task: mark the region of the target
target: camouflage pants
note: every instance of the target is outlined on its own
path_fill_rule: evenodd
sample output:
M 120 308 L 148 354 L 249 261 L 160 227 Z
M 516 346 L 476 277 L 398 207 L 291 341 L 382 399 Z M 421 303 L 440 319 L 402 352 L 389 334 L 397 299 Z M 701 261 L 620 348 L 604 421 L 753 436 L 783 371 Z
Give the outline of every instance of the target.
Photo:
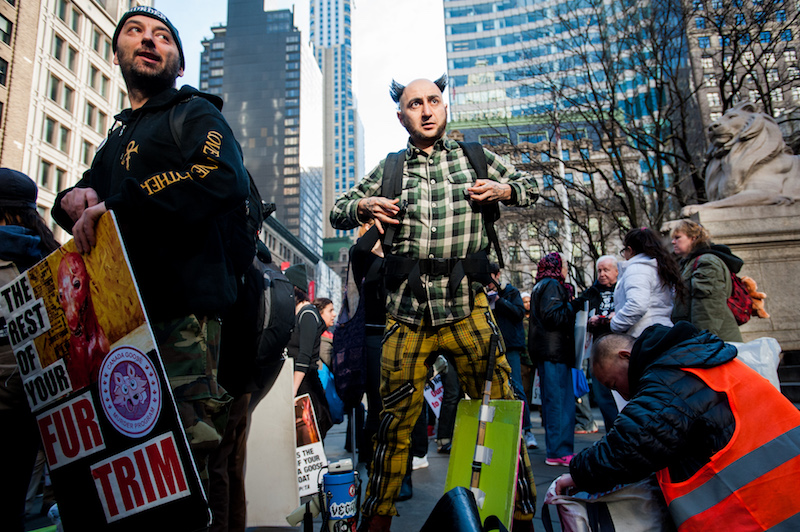
M 176 403 L 180 419 L 186 433 L 201 479 L 206 480 L 208 476 L 207 465 L 209 455 L 220 444 L 227 420 L 231 397 L 217 381 L 217 371 L 219 356 L 220 322 L 212 318 L 199 318 L 194 315 L 151 324 Z

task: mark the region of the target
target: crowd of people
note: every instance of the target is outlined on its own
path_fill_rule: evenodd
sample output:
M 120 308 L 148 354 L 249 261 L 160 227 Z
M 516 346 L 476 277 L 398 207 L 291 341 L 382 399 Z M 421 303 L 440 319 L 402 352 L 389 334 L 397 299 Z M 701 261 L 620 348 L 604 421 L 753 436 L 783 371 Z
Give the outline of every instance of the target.
M 547 253 L 537 264 L 530 294 L 501 281 L 502 256 L 494 225 L 498 204 L 532 208 L 538 197 L 536 181 L 488 150 L 447 138 L 446 77 L 390 85 L 398 120 L 410 136 L 404 150 L 388 156 L 334 204 L 329 220 L 337 230 L 362 229 L 350 255 L 353 278 L 366 308 L 363 333 L 366 412 L 355 416 L 356 446 L 369 471 L 360 531 L 389 532 L 396 501 L 411 497 L 410 471 L 427 463 L 415 440 L 427 448 L 425 389 L 435 366 L 444 376 L 445 395 L 438 425 L 437 451 L 450 452 L 455 409 L 462 397 L 480 398 L 489 373 L 492 398 L 523 401 L 513 530 L 531 530 L 537 492 L 527 449 L 539 446 L 532 430 L 533 376 L 538 375 L 547 465 L 570 468 L 558 482 L 559 494 L 576 488 L 600 492 L 656 473 L 676 525 L 692 531 L 734 512 L 738 522 L 786 523 L 799 513 L 789 476 L 798 479 L 798 411 L 736 360 L 736 350 L 726 342 L 743 340 L 729 305 L 733 277 L 744 265 L 726 246 L 714 245 L 703 226 L 684 219 L 673 228 L 671 251 L 660 234 L 648 228 L 634 228 L 623 237 L 620 258 L 607 254 L 596 261 L 596 281 L 579 296 L 569 281 L 569 264 L 560 252 Z M 248 180 L 240 148 L 221 112 L 221 100 L 188 87 L 174 88 L 185 64 L 178 30 L 156 9 L 140 5 L 121 16 L 111 46 L 127 86 L 131 106 L 116 117 L 117 124 L 79 183 L 57 195 L 53 219 L 74 237 L 78 252 L 90 252 L 95 245 L 97 220 L 109 209 L 116 213 L 164 364 L 200 477 L 209 491 L 213 531 L 244 530 L 246 509 L 243 476 L 247 412 L 253 408 L 246 387 L 228 390 L 217 379 L 222 321 L 237 297 L 238 278 L 227 256 L 226 234 L 236 222 L 229 214 L 247 198 Z M 310 396 L 322 439 L 335 423 L 319 373 L 325 361 L 326 332 L 335 331 L 336 308 L 330 299 L 310 300 L 306 268 L 300 263 L 283 272 L 294 288 L 295 323 L 286 351 L 293 365 L 292 394 Z M 23 530 L 24 507 L 38 439 L 8 340 L 0 337 L 0 415 L 5 427 L 16 427 L 15 438 L 2 438 L 2 456 L 13 456 L 3 481 L 12 494 L 0 500 L 7 530 Z M 30 178 L 13 170 L 0 169 L 0 285 L 16 276 L 59 246 L 36 209 L 37 188 Z M 575 395 L 575 371 L 586 372 L 607 433 L 598 444 L 575 455 L 574 433 L 598 431 L 586 394 Z M 748 465 L 754 478 L 772 474 L 757 487 L 716 483 L 735 463 Z M 576 349 L 576 318 L 583 309 L 593 344 L 591 360 L 584 363 Z M 706 505 L 687 502 L 687 486 L 708 491 Z M 185 179 L 160 179 L 158 188 L 146 186 L 149 179 L 183 171 Z M 185 126 L 176 140 L 173 122 L 175 109 L 180 107 Z M 769 470 L 754 453 L 773 452 Z M 765 403 L 769 429 L 757 430 Z M 488 349 L 500 345 L 493 368 Z M 731 504 L 729 493 L 745 494 Z

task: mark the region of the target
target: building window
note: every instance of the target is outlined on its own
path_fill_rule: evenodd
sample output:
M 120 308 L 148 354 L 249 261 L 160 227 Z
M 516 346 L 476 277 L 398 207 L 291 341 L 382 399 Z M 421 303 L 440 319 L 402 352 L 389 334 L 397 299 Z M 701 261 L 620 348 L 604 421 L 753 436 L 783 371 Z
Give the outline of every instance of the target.
M 791 89 L 792 100 L 796 103 L 800 102 L 800 86 L 796 86 Z
M 762 44 L 769 44 L 771 40 L 771 32 L 769 31 L 764 31 L 759 33 L 759 39 Z
M 734 16 L 734 24 L 737 26 L 743 26 L 745 23 L 745 16 L 741 13 L 736 13 Z
M 51 176 L 52 172 L 52 164 L 45 160 L 41 160 L 40 162 L 39 181 L 39 185 L 45 188 L 50 189 Z
M 784 99 L 783 93 L 782 89 L 778 88 L 773 90 L 770 93 L 770 97 L 773 102 L 782 102 Z
M 792 30 L 790 29 L 786 29 L 781 32 L 781 40 L 786 42 L 790 42 L 792 39 Z
M 705 49 L 710 47 L 710 38 L 707 36 L 702 36 L 698 38 L 698 47 L 702 49 Z
M 87 102 L 86 106 L 85 119 L 85 124 L 90 127 L 94 129 L 96 125 L 97 121 L 97 108 L 91 103 Z
M 720 96 L 717 92 L 710 92 L 707 95 L 708 106 L 715 107 L 720 106 L 721 103 Z
M 706 25 L 705 22 L 705 18 L 701 17 L 696 17 L 695 20 L 695 25 L 697 29 L 705 29 Z
M 548 174 L 544 174 L 543 177 L 543 186 L 544 190 L 553 190 L 554 188 L 554 180 L 552 175 Z
M 63 152 L 68 152 L 69 148 L 70 130 L 60 124 L 59 129 L 59 139 L 58 148 Z
M 6 44 L 10 45 L 11 41 L 11 37 L 13 25 L 5 16 L 0 15 L 0 39 Z
M 719 119 L 722 115 L 722 113 L 718 112 L 713 112 L 709 114 L 709 117 L 712 123 Z
M 715 75 L 713 74 L 705 74 L 704 77 L 704 83 L 706 87 L 716 87 L 717 85 L 717 80 Z
M 48 94 L 50 101 L 58 102 L 62 83 L 60 79 L 52 75 L 51 74 L 49 82 Z
M 800 79 L 800 70 L 798 70 L 798 68 L 793 66 L 789 66 L 786 70 L 787 76 L 791 81 L 795 81 L 799 79 Z
M 0 85 L 6 86 L 8 66 L 8 62 L 0 57 Z
M 97 126 L 96 130 L 99 134 L 104 135 L 106 134 L 107 116 L 104 112 L 98 110 L 98 117 Z
M 786 13 L 785 9 L 781 9 L 776 11 L 776 21 L 781 23 L 786 22 Z
M 760 99 L 759 94 L 757 90 L 749 90 L 748 95 L 749 100 L 754 103 L 759 101 Z
M 48 116 L 45 116 L 43 124 L 43 130 L 42 137 L 43 141 L 51 145 L 55 145 L 55 134 L 57 125 L 56 121 Z
M 93 65 L 89 66 L 87 81 L 88 85 L 96 91 L 100 90 L 99 89 L 99 79 L 100 73 L 98 68 Z
M 793 63 L 797 61 L 797 58 L 796 51 L 792 49 L 788 49 L 783 52 L 783 57 L 785 62 L 788 63 Z
M 777 69 L 771 69 L 767 71 L 767 81 L 771 83 L 780 81 L 779 80 L 779 76 L 778 71 Z
M 56 0 L 56 14 L 62 21 L 66 22 L 67 18 L 69 2 L 66 0 Z
M 710 57 L 702 57 L 701 60 L 701 65 L 703 69 L 709 69 L 713 68 L 713 59 Z
M 81 18 L 81 14 L 79 10 L 75 8 L 72 8 L 70 16 L 70 27 L 75 33 L 79 33 L 80 27 Z
M 81 159 L 82 164 L 89 166 L 91 163 L 95 152 L 94 147 L 88 140 L 83 140 L 82 146 Z
M 752 65 L 754 62 L 754 53 L 751 51 L 745 51 L 742 55 L 742 57 L 744 64 L 748 65 Z

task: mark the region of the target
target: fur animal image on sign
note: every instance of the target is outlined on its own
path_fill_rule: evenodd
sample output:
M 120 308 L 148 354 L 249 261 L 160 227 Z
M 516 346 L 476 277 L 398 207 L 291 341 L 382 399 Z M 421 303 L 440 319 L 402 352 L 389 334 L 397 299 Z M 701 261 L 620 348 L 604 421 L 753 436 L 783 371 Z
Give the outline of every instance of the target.
M 71 252 L 64 254 L 58 268 L 58 300 L 63 310 L 70 333 L 69 348 L 69 357 L 67 361 L 67 368 L 73 388 L 77 390 L 97 381 L 97 376 L 103 359 L 110 349 L 110 343 L 102 327 L 99 323 L 94 308 L 90 287 L 90 278 L 83 259 L 79 253 Z
M 705 209 L 757 205 L 790 204 L 800 199 L 800 157 L 794 155 L 785 143 L 778 124 L 771 116 L 758 112 L 755 104 L 747 101 L 738 104 L 709 126 L 708 131 L 710 143 L 709 158 L 705 174 L 705 186 L 709 203 L 683 207 L 682 214 L 687 216 Z
M 114 384 L 114 404 L 123 405 L 128 412 L 133 412 L 139 404 L 144 404 L 147 398 L 146 381 L 136 374 L 133 365 L 129 364 L 125 375 L 118 371 L 113 372 Z

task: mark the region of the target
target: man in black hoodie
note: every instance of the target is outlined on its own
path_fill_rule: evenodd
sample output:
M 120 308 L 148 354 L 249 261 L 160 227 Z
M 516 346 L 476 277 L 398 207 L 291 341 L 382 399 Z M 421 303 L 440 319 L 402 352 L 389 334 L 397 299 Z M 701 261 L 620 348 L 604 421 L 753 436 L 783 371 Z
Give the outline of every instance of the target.
M 638 339 L 625 335 L 611 334 L 598 341 L 593 349 L 592 362 L 596 377 L 630 401 L 619 415 L 611 431 L 599 442 L 575 456 L 570 465 L 570 473 L 558 479 L 556 489 L 561 495 L 573 488 L 594 493 L 608 490 L 619 484 L 631 483 L 656 473 L 673 518 L 679 530 L 719 529 L 721 523 L 736 524 L 738 530 L 761 530 L 780 524 L 791 530 L 800 523 L 800 501 L 795 492 L 800 475 L 800 412 L 769 382 L 736 358 L 736 349 L 706 331 L 700 332 L 688 322 L 678 322 L 673 329 L 657 324 L 646 329 Z
M 52 215 L 59 224 L 73 234 L 79 252 L 88 252 L 95 244 L 95 227 L 99 217 L 109 209 L 116 213 L 130 259 L 173 391 L 180 415 L 202 478 L 208 454 L 218 445 L 230 397 L 217 383 L 216 374 L 219 350 L 220 318 L 236 299 L 237 281 L 224 239 L 238 219 L 229 213 L 243 204 L 249 189 L 248 175 L 243 165 L 241 150 L 220 111 L 222 100 L 185 85 L 179 92 L 175 87 L 177 77 L 183 76 L 184 58 L 178 31 L 162 13 L 148 6 L 137 6 L 123 15 L 112 39 L 114 63 L 120 66 L 132 107 L 118 114 L 107 138 L 97 152 L 91 166 L 76 186 L 58 194 Z

